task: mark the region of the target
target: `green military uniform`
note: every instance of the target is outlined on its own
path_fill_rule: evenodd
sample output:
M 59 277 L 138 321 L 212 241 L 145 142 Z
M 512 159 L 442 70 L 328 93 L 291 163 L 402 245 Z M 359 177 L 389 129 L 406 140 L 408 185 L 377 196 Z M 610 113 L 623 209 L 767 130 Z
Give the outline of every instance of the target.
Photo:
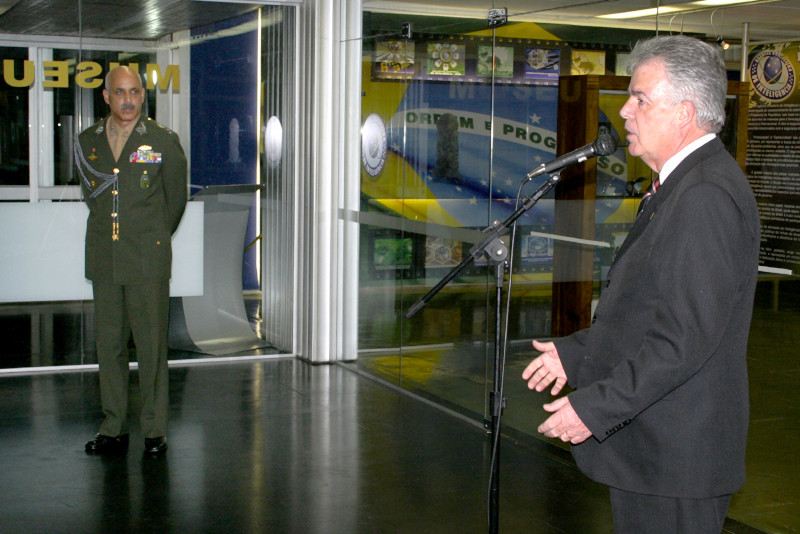
M 117 436 L 127 433 L 128 389 L 128 342 L 131 332 L 136 347 L 142 400 L 141 427 L 144 438 L 166 436 L 168 401 L 167 339 L 169 307 L 169 280 L 171 273 L 171 236 L 178 227 L 187 199 L 187 161 L 176 134 L 153 120 L 140 118 L 135 124 L 117 160 L 113 156 L 106 130 L 108 118 L 98 122 L 80 134 L 76 154 L 76 163 L 81 174 L 84 196 L 90 210 L 87 224 L 85 256 L 85 276 L 93 282 L 95 305 L 95 322 L 102 405 L 105 418 L 99 434 Z

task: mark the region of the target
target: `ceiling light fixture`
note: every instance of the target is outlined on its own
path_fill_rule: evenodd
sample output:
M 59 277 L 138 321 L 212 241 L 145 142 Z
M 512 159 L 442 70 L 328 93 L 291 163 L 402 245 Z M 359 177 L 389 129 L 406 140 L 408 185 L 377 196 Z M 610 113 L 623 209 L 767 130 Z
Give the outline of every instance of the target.
M 673 7 L 663 7 L 659 8 L 652 8 L 619 13 L 600 15 L 597 18 L 623 19 L 639 18 L 670 13 L 680 11 L 680 9 Z
M 715 9 L 711 12 L 710 19 L 710 23 L 713 35 L 716 35 L 716 41 L 719 46 L 724 50 L 728 50 L 730 47 L 730 43 L 723 39 L 722 34 L 717 32 L 714 26 L 713 18 L 715 14 L 719 9 Z M 724 9 L 723 12 L 724 15 Z
M 718 7 L 729 6 L 738 4 L 751 3 L 755 3 L 757 0 L 699 0 L 692 2 L 693 5 L 704 6 L 711 6 Z
M 702 8 L 731 6 L 745 4 L 751 4 L 764 3 L 765 0 L 695 0 L 697 1 L 653 8 L 601 15 L 596 18 L 619 19 L 628 19 L 649 17 L 672 13 L 695 11 L 702 10 Z

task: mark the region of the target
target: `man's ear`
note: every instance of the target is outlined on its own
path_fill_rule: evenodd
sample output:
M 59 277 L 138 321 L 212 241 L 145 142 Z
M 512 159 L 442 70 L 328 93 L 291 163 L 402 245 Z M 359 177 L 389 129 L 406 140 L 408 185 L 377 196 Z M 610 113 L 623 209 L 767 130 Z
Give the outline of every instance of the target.
M 102 92 L 105 103 L 110 105 L 109 94 L 108 90 L 104 88 Z
M 691 101 L 685 100 L 679 104 L 679 108 L 677 114 L 678 121 L 680 126 L 683 127 L 688 126 L 686 125 L 696 124 L 696 112 L 694 104 Z

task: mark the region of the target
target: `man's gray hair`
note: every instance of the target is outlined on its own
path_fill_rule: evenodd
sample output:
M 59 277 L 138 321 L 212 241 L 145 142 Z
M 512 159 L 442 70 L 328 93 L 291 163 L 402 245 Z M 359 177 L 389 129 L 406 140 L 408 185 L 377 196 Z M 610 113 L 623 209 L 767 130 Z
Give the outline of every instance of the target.
M 727 90 L 727 76 L 724 61 L 712 45 L 691 37 L 680 35 L 656 37 L 640 41 L 634 47 L 629 57 L 628 70 L 631 74 L 640 66 L 651 61 L 658 61 L 665 67 L 668 84 L 667 95 L 672 106 L 686 100 L 692 102 L 696 111 L 698 128 L 710 133 L 718 133 L 725 124 L 725 101 Z

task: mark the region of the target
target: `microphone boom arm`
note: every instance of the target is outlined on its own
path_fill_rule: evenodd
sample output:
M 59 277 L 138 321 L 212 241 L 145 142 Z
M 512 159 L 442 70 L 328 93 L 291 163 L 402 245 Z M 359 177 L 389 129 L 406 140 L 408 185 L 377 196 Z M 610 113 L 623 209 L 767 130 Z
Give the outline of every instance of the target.
M 422 308 L 446 285 L 474 260 L 485 254 L 497 262 L 503 262 L 508 253 L 507 248 L 501 243 L 495 243 L 501 236 L 505 234 L 513 223 L 521 216 L 532 207 L 560 181 L 561 168 L 557 171 L 550 173 L 548 179 L 531 195 L 521 198 L 521 206 L 505 220 L 501 222 L 497 220 L 481 232 L 487 235 L 478 243 L 471 247 L 468 255 L 431 289 L 412 306 L 408 310 L 405 316 L 408 320 Z

